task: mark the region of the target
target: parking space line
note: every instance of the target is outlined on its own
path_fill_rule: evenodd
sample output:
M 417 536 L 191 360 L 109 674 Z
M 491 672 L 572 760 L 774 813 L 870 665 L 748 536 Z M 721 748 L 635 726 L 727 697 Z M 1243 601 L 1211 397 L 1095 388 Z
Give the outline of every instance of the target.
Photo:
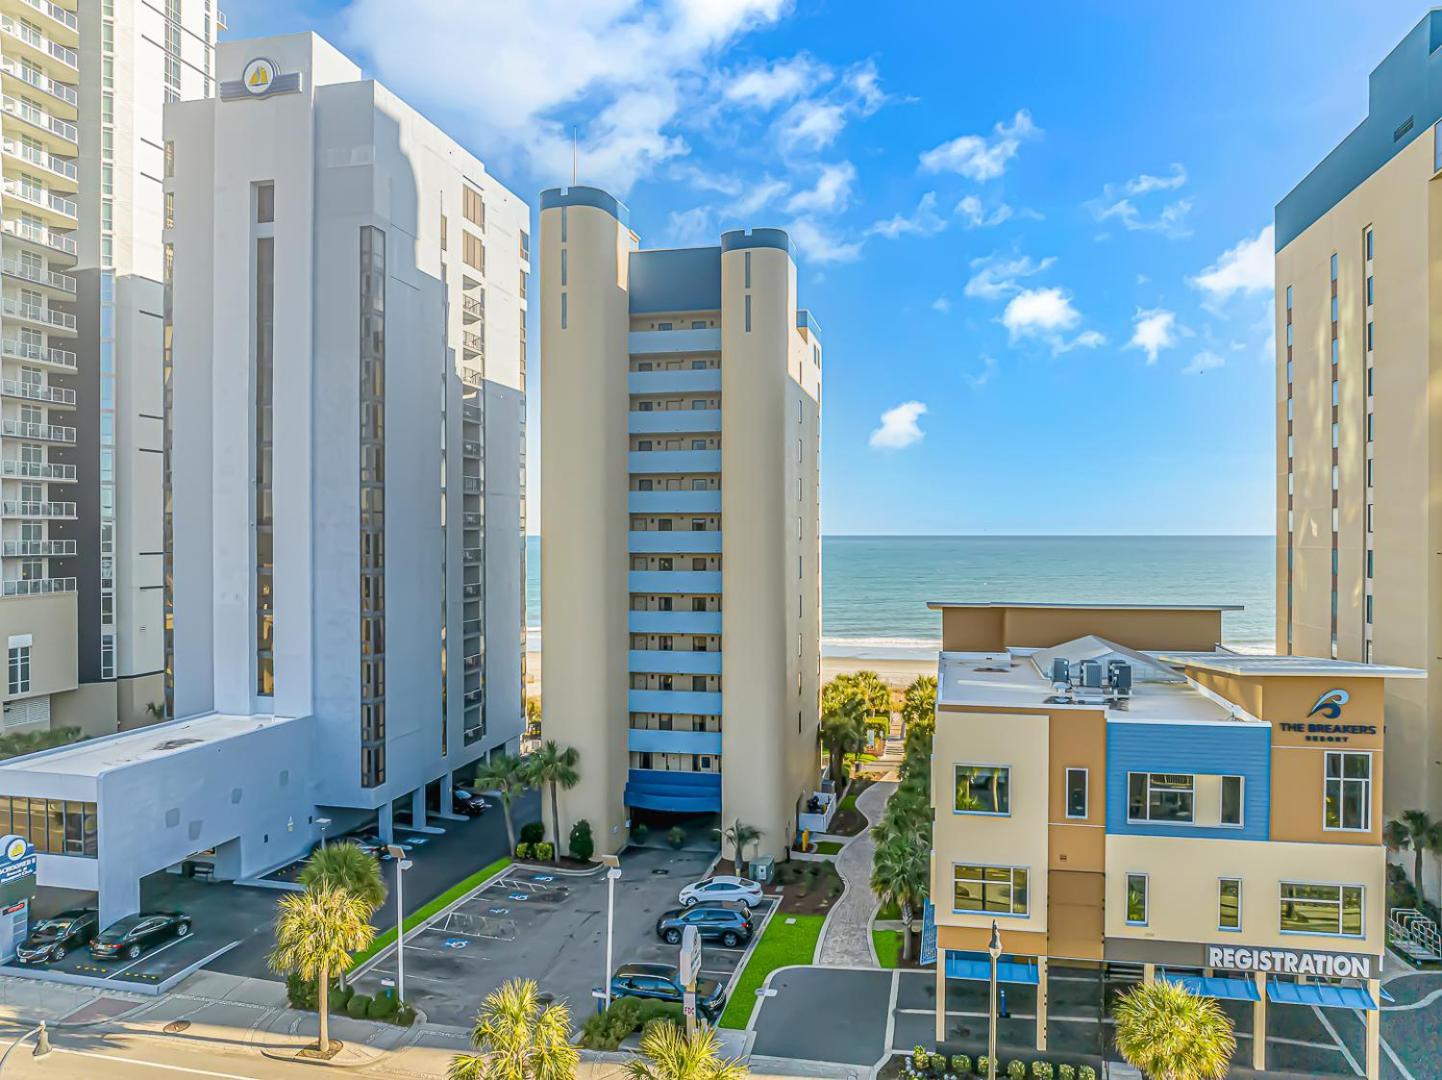
M 893 1048 L 895 1036 L 895 1024 L 900 978 L 900 970 L 892 970 L 884 1044 L 888 1054 Z
M 1385 1038 L 1379 1038 L 1379 1044 L 1382 1051 L 1405 1080 L 1416 1080 L 1390 1046 Z M 1362 1025 L 1365 1033 L 1366 1018 L 1361 1010 L 1353 1009 L 1353 1014 Z
M 138 1058 L 118 1057 L 112 1054 L 74 1050 L 63 1047 L 53 1047 L 56 1052 L 72 1056 L 90 1058 L 106 1061 L 112 1064 L 119 1062 L 130 1065 L 151 1069 L 163 1070 L 191 1075 L 218 1078 L 222 1080 L 249 1080 L 246 1076 L 160 1063 Z
M 177 937 L 165 945 L 151 952 L 146 953 L 115 970 L 109 975 L 104 977 L 108 979 L 115 978 L 144 961 L 151 959 L 168 949 L 190 939 L 188 934 L 186 937 Z
M 1365 1070 L 1360 1066 L 1351 1052 L 1318 1006 L 1312 1005 L 1310 1007 L 1322 1025 L 1333 1039 L 1351 1067 L 1357 1076 L 1365 1076 Z

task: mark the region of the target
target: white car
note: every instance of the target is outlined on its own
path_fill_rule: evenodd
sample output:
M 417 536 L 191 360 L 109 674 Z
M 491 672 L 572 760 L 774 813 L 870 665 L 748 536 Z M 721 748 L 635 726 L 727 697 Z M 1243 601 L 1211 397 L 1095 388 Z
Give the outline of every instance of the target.
M 724 901 L 739 901 L 752 908 L 756 907 L 762 899 L 762 888 L 758 882 L 742 877 L 730 875 L 719 875 L 686 886 L 680 891 L 679 902 L 683 905 L 689 907 L 701 902 Z

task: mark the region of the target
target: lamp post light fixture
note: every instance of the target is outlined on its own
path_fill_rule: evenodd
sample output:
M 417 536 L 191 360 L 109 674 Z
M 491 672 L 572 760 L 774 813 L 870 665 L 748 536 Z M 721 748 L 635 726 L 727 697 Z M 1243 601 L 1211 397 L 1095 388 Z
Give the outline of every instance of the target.
M 988 1080 L 996 1080 L 997 1072 L 997 1009 L 998 987 L 998 961 L 1002 951 L 1002 945 L 998 922 L 993 920 L 990 939 L 987 950 L 990 958 L 990 999 L 988 1045 Z
M 321 832 L 320 847 L 323 852 L 326 847 L 326 829 L 333 823 L 331 818 L 321 817 L 315 819 L 315 824 L 319 827 Z
M 397 932 L 397 1002 L 404 1002 L 404 961 L 403 957 L 404 939 L 403 872 L 413 866 L 412 861 L 405 858 L 405 851 L 401 846 L 392 844 L 387 846 L 387 850 L 396 864 L 396 910 Z
M 604 997 L 605 1007 L 609 1009 L 612 999 L 611 987 L 614 928 L 614 895 L 615 883 L 621 876 L 619 858 L 615 855 L 602 855 L 599 860 L 607 867 L 607 885 L 608 893 L 606 946 L 604 980 Z

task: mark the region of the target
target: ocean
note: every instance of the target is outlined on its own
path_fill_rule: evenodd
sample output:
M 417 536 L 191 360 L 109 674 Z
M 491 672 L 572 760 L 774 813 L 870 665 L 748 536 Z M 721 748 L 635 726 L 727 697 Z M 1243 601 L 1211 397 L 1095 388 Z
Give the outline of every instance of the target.
M 925 606 L 931 600 L 968 601 L 1170 603 L 1212 603 L 1243 606 L 1243 610 L 1223 614 L 1223 633 L 1228 644 L 1260 652 L 1275 642 L 1274 539 L 1269 536 L 943 536 L 931 537 L 835 536 L 823 538 L 823 652 L 832 657 L 920 659 L 934 655 L 940 638 L 940 616 Z M 539 645 L 539 538 L 528 538 L 528 617 L 534 648 Z

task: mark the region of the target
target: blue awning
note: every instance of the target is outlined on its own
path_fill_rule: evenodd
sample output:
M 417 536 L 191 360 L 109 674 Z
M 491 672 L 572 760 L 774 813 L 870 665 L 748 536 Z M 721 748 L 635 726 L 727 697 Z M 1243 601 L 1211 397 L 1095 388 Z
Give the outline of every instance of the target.
M 1267 997 L 1275 1003 L 1313 1005 L 1320 1007 L 1377 1010 L 1378 1006 L 1367 991 L 1361 988 L 1311 983 L 1303 984 L 1273 980 L 1267 982 Z
M 1158 971 L 1157 978 L 1183 987 L 1194 995 L 1220 999 L 1256 1002 L 1260 1000 L 1260 995 L 1253 980 L 1236 978 L 1207 977 Z
M 951 979 L 990 982 L 990 958 L 979 959 L 975 954 L 948 951 L 946 955 L 946 977 Z M 1036 964 L 1004 960 L 999 960 L 997 966 L 997 982 L 1032 985 L 1040 983 Z

